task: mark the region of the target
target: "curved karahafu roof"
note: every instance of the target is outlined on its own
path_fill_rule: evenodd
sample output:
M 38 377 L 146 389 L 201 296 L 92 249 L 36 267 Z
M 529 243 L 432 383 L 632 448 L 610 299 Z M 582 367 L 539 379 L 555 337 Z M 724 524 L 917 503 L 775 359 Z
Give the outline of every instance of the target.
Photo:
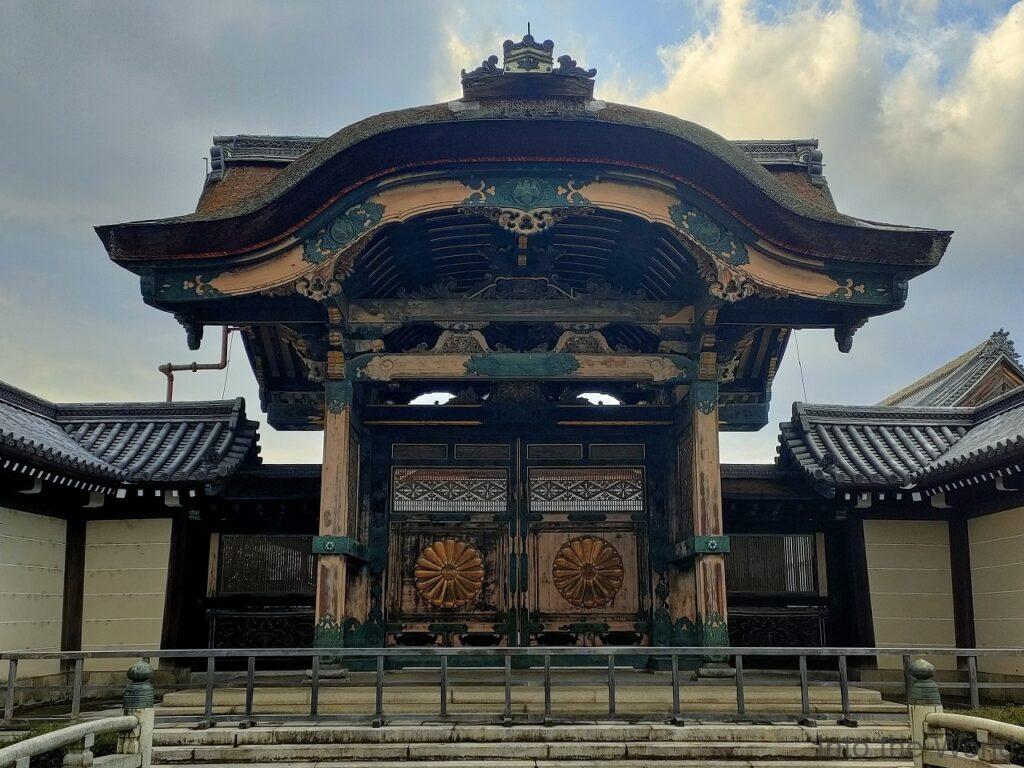
M 937 264 L 951 233 L 876 223 L 851 217 L 808 201 L 752 159 L 745 149 L 694 123 L 654 111 L 593 99 L 593 70 L 584 70 L 564 56 L 549 65 L 551 42 L 539 43 L 528 35 L 521 43 L 507 43 L 504 68 L 492 57 L 476 70 L 464 74 L 462 100 L 383 113 L 349 125 L 322 142 L 294 136 L 290 143 L 305 150 L 292 164 L 247 195 L 217 209 L 172 218 L 97 227 L 98 232 L 113 259 L 123 262 L 220 257 L 263 247 L 296 233 L 309 219 L 354 188 L 394 174 L 475 163 L 500 162 L 581 163 L 657 173 L 710 198 L 730 211 L 742 212 L 741 219 L 755 234 L 790 251 L 832 259 L 906 265 L 916 272 Z M 533 71 L 517 70 L 510 46 L 527 48 L 540 65 Z
M 868 318 L 903 306 L 909 279 L 939 263 L 951 233 L 866 221 L 836 212 L 822 175 L 816 141 L 731 142 L 699 125 L 664 114 L 593 98 L 594 74 L 563 55 L 555 62 L 552 43 L 527 38 L 506 44 L 503 66 L 494 56 L 463 76 L 462 99 L 381 114 L 346 127 L 329 137 L 232 137 L 215 141 L 213 167 L 197 212 L 173 218 L 97 227 L 111 259 L 139 275 L 146 303 L 176 314 L 195 349 L 205 325 L 232 324 L 246 328 L 246 345 L 272 424 L 315 429 L 322 406 L 330 335 L 352 341 L 344 354 L 403 353 L 433 344 L 453 302 L 507 299 L 496 282 L 514 275 L 523 285 L 545 286 L 579 313 L 554 311 L 575 319 L 596 307 L 615 321 L 616 346 L 629 354 L 648 354 L 662 342 L 694 358 L 689 332 L 710 316 L 720 325 L 714 351 L 722 385 L 720 404 L 735 406 L 733 428 L 757 428 L 765 422 L 769 389 L 792 327 L 834 327 L 841 350 L 849 351 L 854 333 Z M 646 336 L 637 328 L 671 319 L 673 338 Z M 404 313 L 410 299 L 433 303 L 431 312 Z M 509 345 L 493 327 L 490 350 Z M 534 322 L 522 313 L 512 323 Z
M 244 400 L 172 403 L 55 404 L 0 382 L 0 469 L 29 474 L 76 487 L 107 488 L 141 484 L 192 485 L 226 479 L 247 459 L 254 460 L 258 454 L 257 422 L 246 419 Z
M 348 126 L 314 147 L 249 195 L 219 209 L 172 218 L 96 227 L 112 259 L 126 263 L 139 260 L 220 257 L 264 247 L 296 233 L 312 214 L 324 209 L 346 192 L 388 174 L 446 165 L 501 161 L 601 164 L 639 171 L 655 171 L 711 197 L 733 211 L 743 211 L 744 223 L 760 236 L 791 251 L 835 260 L 905 265 L 917 273 L 937 264 L 948 243 L 950 232 L 877 223 L 851 217 L 808 202 L 734 144 L 695 123 L 637 107 L 596 101 L 581 109 L 572 102 L 557 102 L 541 114 L 527 102 L 465 104 L 460 101 L 381 114 Z

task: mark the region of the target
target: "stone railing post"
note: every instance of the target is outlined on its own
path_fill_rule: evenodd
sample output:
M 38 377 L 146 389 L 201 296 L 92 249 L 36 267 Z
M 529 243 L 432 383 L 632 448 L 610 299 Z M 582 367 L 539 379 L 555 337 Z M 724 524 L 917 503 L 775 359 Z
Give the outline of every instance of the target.
M 911 684 L 908 697 L 908 708 L 910 723 L 914 764 L 915 768 L 922 768 L 926 767 L 925 750 L 943 750 L 945 746 L 945 729 L 929 727 L 926 722 L 927 715 L 942 711 L 942 704 L 938 686 L 934 678 L 935 674 L 935 666 L 924 659 L 918 659 L 910 665 Z
M 979 744 L 977 756 L 980 761 L 984 761 L 991 764 L 1010 764 L 1010 757 L 1008 744 L 1002 740 L 994 737 L 988 731 L 978 730 L 976 733 L 976 738 Z
M 128 670 L 127 675 L 130 681 L 124 690 L 123 701 L 123 714 L 137 717 L 139 723 L 137 727 L 118 737 L 118 754 L 139 754 L 141 758 L 140 768 L 151 768 L 154 721 L 154 691 L 151 680 L 153 671 L 150 665 L 144 661 L 139 661 Z
M 93 734 L 87 734 L 80 740 L 68 747 L 63 757 L 62 764 L 65 768 L 88 768 L 93 765 L 94 757 L 92 750 L 95 738 Z M 28 765 L 28 758 L 24 765 Z

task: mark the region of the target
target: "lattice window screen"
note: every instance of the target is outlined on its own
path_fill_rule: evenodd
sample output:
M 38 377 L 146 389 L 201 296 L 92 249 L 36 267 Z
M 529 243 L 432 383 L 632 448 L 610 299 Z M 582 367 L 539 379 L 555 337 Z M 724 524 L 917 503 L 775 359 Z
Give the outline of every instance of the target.
M 316 590 L 316 566 L 312 551 L 312 535 L 275 535 L 221 534 L 220 539 L 218 594 L 222 596 L 236 594 L 275 594 L 314 595 Z
M 727 580 L 729 591 L 766 594 L 793 593 L 816 593 L 816 554 L 814 534 L 773 535 L 752 535 L 734 534 L 730 536 L 731 552 L 726 558 Z
M 532 468 L 529 477 L 530 509 L 540 512 L 639 512 L 643 510 L 643 471 L 639 468 Z
M 497 514 L 506 512 L 508 503 L 508 477 L 505 470 L 498 469 L 420 468 L 395 468 L 393 479 L 393 510 L 399 512 L 488 512 Z

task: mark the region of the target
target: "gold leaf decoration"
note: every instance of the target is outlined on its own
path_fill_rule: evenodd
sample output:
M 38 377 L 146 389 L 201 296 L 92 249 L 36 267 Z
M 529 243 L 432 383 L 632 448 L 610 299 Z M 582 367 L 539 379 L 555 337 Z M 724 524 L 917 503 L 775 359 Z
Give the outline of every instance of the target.
M 584 536 L 571 539 L 563 545 L 553 560 L 552 575 L 555 586 L 564 599 L 577 607 L 590 608 L 602 606 L 612 601 L 622 585 L 624 577 L 624 568 L 621 556 L 611 543 L 600 537 Z
M 466 541 L 448 538 L 430 543 L 419 554 L 414 569 L 415 587 L 424 600 L 434 607 L 449 609 L 464 607 L 476 600 L 483 587 L 484 575 L 483 559 L 478 549 Z

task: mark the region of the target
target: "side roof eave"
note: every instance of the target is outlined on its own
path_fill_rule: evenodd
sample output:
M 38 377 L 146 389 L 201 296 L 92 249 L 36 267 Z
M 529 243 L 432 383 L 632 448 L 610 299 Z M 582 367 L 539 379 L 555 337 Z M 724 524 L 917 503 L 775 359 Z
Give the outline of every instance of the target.
M 837 489 L 856 490 L 911 488 L 915 475 L 955 446 L 972 427 L 974 410 L 967 408 L 906 408 L 875 406 L 859 407 L 797 403 L 793 407 L 793 419 L 780 425 L 779 460 L 781 464 L 799 468 L 811 483 L 827 496 Z
M 258 453 L 258 423 L 245 418 L 245 399 L 171 403 L 54 404 L 0 381 L 0 453 L 36 467 L 107 487 L 134 484 L 199 484 L 229 477 L 247 460 L 255 460 Z
M 872 224 L 815 206 L 800 198 L 730 142 L 701 126 L 663 114 L 628 106 L 591 102 L 593 109 L 571 108 L 539 119 L 522 103 L 502 101 L 500 110 L 493 105 L 434 105 L 381 114 L 346 127 L 306 153 L 252 195 L 213 213 L 96 227 L 110 257 L 131 267 L 134 262 L 223 257 L 265 246 L 284 238 L 343 194 L 384 175 L 408 168 L 524 157 L 527 151 L 535 161 L 616 163 L 673 177 L 746 218 L 744 223 L 761 236 L 797 252 L 882 264 L 890 260 L 915 273 L 937 264 L 951 235 L 946 231 Z M 536 141 L 536 132 L 546 132 L 545 142 Z M 495 147 L 502 147 L 502 157 L 495 157 Z M 461 147 L 453 159 L 451 146 Z

